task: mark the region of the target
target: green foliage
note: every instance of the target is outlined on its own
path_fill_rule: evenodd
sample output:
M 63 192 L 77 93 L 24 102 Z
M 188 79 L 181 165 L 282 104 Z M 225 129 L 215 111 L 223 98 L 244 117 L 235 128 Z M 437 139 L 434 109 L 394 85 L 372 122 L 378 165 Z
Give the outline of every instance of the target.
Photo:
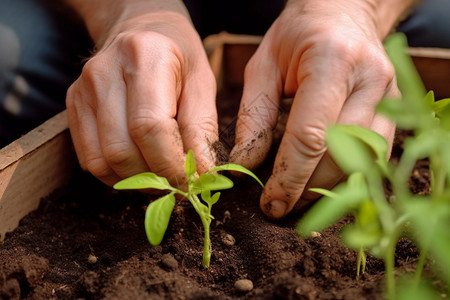
M 173 193 L 170 193 L 149 204 L 146 211 L 145 219 L 144 223 L 146 231 L 147 237 L 151 245 L 155 246 L 160 244 L 164 236 L 164 234 L 168 226 L 170 219 L 170 215 L 171 215 L 175 205 L 175 198 Z
M 364 272 L 366 252 L 383 259 L 385 264 L 386 272 L 387 294 L 389 299 L 406 299 L 411 290 L 400 288 L 397 294 L 395 290 L 394 265 L 395 247 L 400 237 L 408 237 L 417 245 L 421 253 L 414 278 L 414 289 L 418 295 L 431 295 L 429 288 L 421 283 L 422 271 L 426 257 L 431 256 L 441 268 L 445 282 L 450 285 L 450 189 L 450 99 L 435 101 L 433 92 L 427 93 L 413 64 L 406 52 L 406 40 L 403 35 L 397 34 L 390 37 L 385 44 L 386 50 L 395 68 L 399 88 L 402 94 L 401 99 L 384 99 L 379 103 L 377 110 L 395 122 L 399 128 L 412 130 L 415 135 L 405 140 L 403 153 L 397 165 L 387 161 L 388 144 L 380 135 L 366 128 L 347 125 L 333 125 L 328 129 L 326 139 L 329 152 L 342 170 L 349 175 L 347 182 L 342 183 L 330 191 L 319 189 L 312 189 L 324 195 L 305 215 L 298 223 L 296 230 L 300 236 L 309 237 L 311 232 L 323 230 L 344 216 L 350 214 L 354 216 L 354 222 L 343 227 L 341 234 L 342 241 L 348 248 L 358 250 L 357 273 Z M 413 195 L 408 185 L 410 176 L 416 162 L 425 158 L 430 161 L 431 191 L 430 195 Z M 392 185 L 394 202 L 387 199 L 384 193 L 384 184 L 386 180 Z
M 233 187 L 233 182 L 225 176 L 217 173 L 219 171 L 232 171 L 244 173 L 252 177 L 262 186 L 262 182 L 258 179 L 256 175 L 247 169 L 239 165 L 233 164 L 227 164 L 211 168 L 207 173 L 197 175 L 197 169 L 193 152 L 189 150 L 186 156 L 185 168 L 185 172 L 188 183 L 188 191 L 186 192 L 171 186 L 167 179 L 150 172 L 141 173 L 125 179 L 115 184 L 114 188 L 118 190 L 133 189 L 149 189 L 166 190 L 170 192 L 149 204 L 146 211 L 144 223 L 147 237 L 151 245 L 155 246 L 160 244 L 167 229 L 175 204 L 175 194 L 180 194 L 188 199 L 200 217 L 204 228 L 204 240 L 203 263 L 203 267 L 209 267 L 211 254 L 210 238 L 209 233 L 211 220 L 215 218 L 211 213 L 212 206 L 220 199 L 220 191 L 211 195 L 211 191 L 229 189 Z M 201 194 L 201 199 L 197 196 Z

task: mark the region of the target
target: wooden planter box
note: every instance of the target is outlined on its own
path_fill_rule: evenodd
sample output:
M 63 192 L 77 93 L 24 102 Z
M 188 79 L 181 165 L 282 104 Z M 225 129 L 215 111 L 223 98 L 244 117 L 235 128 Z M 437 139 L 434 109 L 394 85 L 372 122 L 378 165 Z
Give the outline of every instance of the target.
M 23 217 L 38 207 L 40 200 L 59 188 L 65 187 L 77 165 L 77 161 L 70 138 L 65 111 L 64 111 L 44 123 L 19 139 L 0 150 L 0 240 L 4 239 L 6 233 L 15 229 Z M 209 56 L 211 65 L 218 82 L 218 89 L 242 85 L 244 66 L 261 41 L 261 37 L 257 36 L 236 35 L 222 33 L 206 38 L 204 44 Z M 437 99 L 450 97 L 450 50 L 430 48 L 414 48 L 409 50 L 427 89 L 433 89 Z

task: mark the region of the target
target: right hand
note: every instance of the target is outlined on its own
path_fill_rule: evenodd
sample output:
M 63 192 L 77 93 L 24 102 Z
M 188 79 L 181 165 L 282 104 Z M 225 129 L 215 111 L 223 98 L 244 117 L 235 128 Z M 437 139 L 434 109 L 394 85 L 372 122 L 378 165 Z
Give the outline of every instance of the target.
M 166 11 L 135 16 L 112 27 L 99 50 L 85 65 L 81 75 L 73 84 L 68 91 L 66 103 L 70 130 L 81 167 L 89 172 L 108 185 L 112 185 L 122 179 L 144 171 L 151 171 L 167 178 L 173 184 L 182 184 L 185 179 L 184 168 L 185 152 L 191 148 L 196 155 L 199 172 L 204 172 L 215 164 L 210 145 L 218 139 L 217 114 L 215 104 L 216 86 L 215 79 L 211 70 L 200 38 L 187 17 L 178 13 Z
M 396 98 L 399 94 L 395 80 L 395 72 L 382 46 L 379 27 L 376 21 L 377 10 L 367 1 L 335 0 L 331 1 L 305 0 L 301 1 L 289 1 L 285 9 L 267 32 L 256 52 L 246 66 L 243 94 L 236 126 L 236 144 L 230 155 L 232 161 L 252 169 L 261 163 L 269 151 L 272 140 L 272 131 L 277 125 L 280 101 L 282 97 L 294 98 L 284 134 L 277 152 L 272 173 L 266 184 L 260 199 L 260 207 L 267 216 L 274 219 L 282 218 L 295 208 L 303 206 L 318 198 L 319 194 L 309 191 L 310 187 L 330 189 L 343 179 L 343 174 L 327 152 L 325 137 L 328 126 L 338 123 L 362 126 L 378 132 L 392 145 L 395 129 L 394 124 L 376 112 L 375 107 L 383 97 Z

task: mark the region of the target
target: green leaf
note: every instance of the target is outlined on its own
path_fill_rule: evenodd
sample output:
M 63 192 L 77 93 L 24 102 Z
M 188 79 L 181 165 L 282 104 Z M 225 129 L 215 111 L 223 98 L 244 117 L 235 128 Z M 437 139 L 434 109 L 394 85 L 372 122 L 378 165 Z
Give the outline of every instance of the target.
M 211 173 L 219 171 L 235 171 L 243 173 L 250 176 L 256 180 L 263 188 L 264 186 L 264 185 L 255 174 L 246 168 L 240 165 L 236 164 L 228 163 L 230 164 L 226 164 L 214 167 L 207 172 L 210 173 Z
M 436 103 L 443 101 L 448 102 L 444 104 L 437 109 L 436 113 L 440 121 L 441 128 L 447 131 L 447 132 L 450 131 L 450 105 L 448 105 L 450 102 L 450 98 L 446 99 L 444 99 L 437 102 Z
M 378 244 L 382 236 L 382 232 L 377 209 L 373 202 L 369 198 L 360 203 L 355 214 L 355 223 L 344 227 L 341 232 L 342 242 L 348 247 L 357 250 L 362 248 L 366 249 Z
M 406 183 L 408 182 L 410 176 L 414 166 L 417 160 L 425 158 L 429 156 L 440 143 L 440 138 L 436 139 L 435 133 L 430 131 L 427 133 L 425 133 L 418 136 L 407 138 L 404 142 L 404 151 L 400 158 L 400 159 L 395 175 L 399 183 L 401 182 Z
M 443 298 L 438 294 L 436 290 L 434 290 L 432 285 L 422 280 L 417 286 L 414 286 L 412 280 L 407 280 L 404 276 L 403 278 L 399 278 L 398 291 L 395 299 L 400 300 L 425 300 L 423 299 L 432 300 L 442 300 Z
M 211 191 L 209 190 L 202 190 L 201 192 L 201 196 L 202 200 L 206 202 L 206 204 L 207 202 L 208 204 L 211 199 Z
M 435 102 L 433 102 L 432 107 L 433 105 L 433 110 L 439 115 L 443 110 L 449 107 L 450 102 L 450 98 L 444 98 L 446 99 L 442 99 Z
M 175 200 L 174 193 L 170 193 L 150 203 L 146 211 L 144 223 L 146 234 L 149 241 L 151 245 L 155 246 L 160 244 L 163 238 L 168 226 L 173 209 L 175 205 Z
M 447 174 L 448 180 L 450 180 L 450 150 L 449 152 L 450 146 L 450 137 L 446 142 L 441 145 L 442 152 L 441 150 L 440 154 L 443 156 L 441 157 L 443 161 L 442 168 L 444 168 L 445 173 Z M 449 202 L 450 200 L 450 194 L 449 196 Z
M 221 190 L 228 189 L 233 187 L 233 182 L 228 178 L 222 175 L 218 174 L 213 174 L 205 173 L 200 175 L 198 179 L 190 185 L 190 193 L 194 194 L 198 194 L 205 190 Z
M 367 200 L 363 202 L 359 206 L 356 218 L 356 223 L 357 225 L 362 227 L 366 226 L 370 226 L 374 223 L 378 224 L 378 213 L 375 206 L 373 202 L 369 200 Z
M 328 128 L 326 137 L 326 141 L 328 146 L 328 150 L 333 158 L 341 169 L 347 174 L 350 174 L 355 172 L 370 173 L 374 166 L 374 158 L 371 154 L 368 147 L 358 138 L 354 136 L 344 129 L 343 125 L 335 125 Z
M 405 207 L 406 211 L 411 214 L 411 223 L 414 229 L 418 243 L 421 249 L 428 249 L 436 264 L 440 269 L 445 272 L 443 277 L 450 285 L 450 256 L 448 255 L 450 252 L 450 231 L 447 229 L 450 228 L 450 207 L 446 201 L 436 203 L 432 201 L 427 197 L 417 197 L 413 200 L 410 200 Z
M 376 111 L 382 114 L 388 118 L 396 123 L 398 127 L 405 129 L 414 129 L 418 127 L 417 117 L 404 102 L 403 100 L 399 99 L 384 99 L 379 102 L 376 108 Z
M 423 131 L 433 127 L 436 123 L 431 101 L 431 93 L 426 98 L 426 90 L 411 58 L 406 51 L 407 47 L 406 38 L 404 34 L 398 33 L 387 38 L 385 42 L 385 49 L 396 71 L 397 84 L 402 95 L 402 100 L 398 102 L 402 105 L 402 110 L 406 113 L 404 118 L 397 114 L 397 118 L 393 119 L 400 128 L 411 129 L 410 125 L 417 130 Z M 415 124 L 411 122 L 411 116 L 415 117 Z M 400 122 L 405 120 L 408 119 L 408 124 Z M 389 103 L 389 101 L 384 103 Z M 405 125 L 409 126 L 403 127 Z
M 434 237 L 433 241 L 430 246 L 430 252 L 436 261 L 436 265 L 439 265 L 441 270 L 443 270 L 444 276 L 442 276 L 448 285 L 450 285 L 450 255 L 449 257 L 450 249 L 450 233 L 448 230 L 449 226 L 448 222 L 442 224 L 443 226 L 437 228 Z
M 185 172 L 188 179 L 189 181 L 196 172 L 196 165 L 194 155 L 192 150 L 189 150 L 186 156 L 185 168 Z
M 323 229 L 327 228 L 336 222 L 341 218 L 358 207 L 359 203 L 365 201 L 368 197 L 368 192 L 367 185 L 362 174 L 360 173 L 355 173 L 350 175 L 348 181 L 336 186 L 332 191 L 332 197 L 324 196 L 306 213 L 296 226 L 296 233 L 300 236 L 304 238 L 310 237 L 312 232 L 322 231 Z
M 339 195 L 332 191 L 326 189 L 320 188 L 310 188 L 309 191 L 314 192 L 320 194 L 321 194 L 330 198 L 337 198 Z
M 175 190 L 169 183 L 165 177 L 161 177 L 151 172 L 146 172 L 138 174 L 122 180 L 116 183 L 113 187 L 118 190 L 137 189 L 147 189 L 149 188 L 161 190 Z
M 211 198 L 211 195 L 210 190 L 203 190 L 201 193 L 202 200 L 209 204 L 209 206 L 211 206 L 215 204 L 219 200 L 221 193 L 219 192 L 215 193 Z
M 371 226 L 360 227 L 355 224 L 350 224 L 343 227 L 341 233 L 341 237 L 344 244 L 349 248 L 353 249 L 358 250 L 362 248 L 369 248 L 379 243 L 382 236 L 379 228 L 376 223 L 372 223 Z
M 435 102 L 434 92 L 431 90 L 425 95 L 424 100 L 429 106 L 434 108 Z M 436 112 L 434 109 L 432 110 Z
M 387 140 L 382 136 L 374 131 L 360 126 L 348 125 L 339 125 L 342 129 L 360 140 L 367 145 L 368 145 L 375 155 L 376 162 L 383 171 L 387 174 L 387 162 L 389 147 Z
M 414 104 L 415 107 L 426 106 L 426 104 L 423 100 L 426 94 L 426 90 L 411 58 L 406 51 L 407 47 L 407 40 L 405 34 L 397 33 L 386 38 L 385 43 L 385 49 L 395 69 L 397 78 L 397 83 L 403 98 Z
M 213 195 L 209 203 L 211 205 L 216 204 L 219 199 L 221 194 L 222 193 L 218 192 L 214 194 Z

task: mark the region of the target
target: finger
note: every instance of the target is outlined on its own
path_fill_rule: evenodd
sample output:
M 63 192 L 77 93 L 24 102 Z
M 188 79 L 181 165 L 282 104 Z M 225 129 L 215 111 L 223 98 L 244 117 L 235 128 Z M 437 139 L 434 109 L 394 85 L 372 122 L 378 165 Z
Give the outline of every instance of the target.
M 104 159 L 109 167 L 122 179 L 142 172 L 148 171 L 149 169 L 143 157 L 129 135 L 128 131 L 127 116 L 127 100 L 126 87 L 122 79 L 115 74 L 111 74 L 112 78 L 109 80 L 110 84 L 105 95 L 97 100 L 99 108 L 97 111 L 98 135 L 101 149 Z
M 127 109 L 129 113 L 127 121 L 130 135 L 142 154 L 151 171 L 167 178 L 173 184 L 181 184 L 185 181 L 184 174 L 184 156 L 182 140 L 175 117 L 177 112 L 177 100 L 179 92 L 179 82 L 181 66 L 177 65 L 178 59 L 172 53 L 165 51 L 163 45 L 159 44 L 150 49 L 143 48 L 139 50 L 147 53 L 137 53 L 133 56 L 144 60 L 134 60 L 125 64 L 124 76 L 127 83 L 128 104 Z M 146 60 L 148 53 L 152 53 L 151 59 Z
M 103 157 L 97 133 L 97 124 L 96 115 L 92 106 L 87 104 L 84 100 L 93 98 L 92 90 L 86 87 L 83 83 L 82 77 L 72 85 L 68 91 L 66 103 L 67 107 L 68 121 L 73 142 L 80 165 L 83 169 L 90 172 L 100 180 L 108 185 L 114 184 L 119 178 L 107 164 Z
M 338 123 L 343 124 L 347 124 L 360 126 L 371 129 L 387 139 L 389 147 L 388 156 L 386 159 L 390 156 L 390 150 L 392 146 L 395 130 L 395 124 L 379 114 L 375 114 L 377 104 L 381 98 L 386 97 L 390 99 L 397 98 L 400 94 L 393 77 L 394 72 L 390 65 L 386 65 L 386 69 L 381 68 L 375 72 L 378 74 L 378 80 L 366 80 L 346 101 L 338 119 Z M 317 188 L 330 189 L 343 180 L 345 176 L 328 153 L 322 158 L 308 182 L 299 202 L 295 207 L 300 207 L 317 198 L 321 196 L 316 193 L 307 191 L 310 188 Z M 380 78 L 379 74 L 387 74 Z M 385 82 L 389 83 L 387 86 Z
M 305 69 L 307 76 L 298 76 L 303 79 L 295 95 L 294 100 L 283 137 L 275 161 L 273 171 L 261 196 L 260 203 L 261 208 L 265 214 L 274 219 L 281 218 L 291 211 L 303 192 L 306 184 L 324 154 L 326 150 L 325 141 L 325 133 L 328 125 L 336 122 L 344 102 L 349 93 L 348 84 L 342 80 L 343 74 L 350 71 L 344 68 L 331 69 L 327 72 L 309 72 Z
M 185 152 L 192 148 L 195 155 L 198 173 L 203 173 L 215 166 L 216 156 L 214 145 L 218 140 L 218 134 L 217 113 L 215 103 L 216 87 L 215 78 L 208 65 L 205 63 L 199 72 L 194 72 L 188 75 L 184 82 L 184 86 L 180 97 L 177 120 L 179 125 Z
M 276 62 L 271 55 L 265 55 L 262 50 L 254 55 L 247 65 L 245 70 L 243 96 L 240 105 L 236 127 L 236 131 L 235 145 L 230 154 L 230 160 L 247 168 L 252 169 L 256 168 L 266 157 L 272 142 L 272 130 L 276 126 L 278 115 L 278 109 L 281 97 L 281 76 Z M 260 59 L 260 57 L 265 57 L 265 59 Z

